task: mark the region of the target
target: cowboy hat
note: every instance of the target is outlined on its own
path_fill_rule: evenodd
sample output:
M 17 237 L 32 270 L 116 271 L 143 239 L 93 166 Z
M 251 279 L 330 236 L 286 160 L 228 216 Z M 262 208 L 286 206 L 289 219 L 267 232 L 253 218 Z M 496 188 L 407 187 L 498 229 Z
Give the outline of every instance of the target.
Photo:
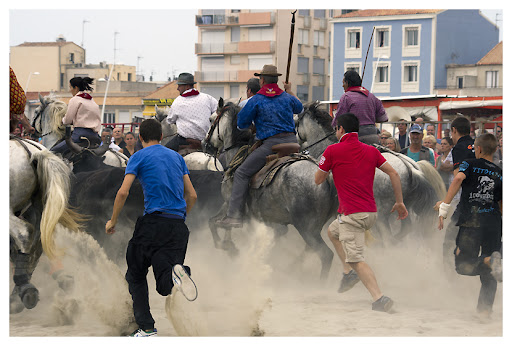
M 194 76 L 192 74 L 188 73 L 182 73 L 178 76 L 177 83 L 179 85 L 192 85 L 196 83 L 194 80 Z
M 282 74 L 277 72 L 277 67 L 273 65 L 264 65 L 263 68 L 260 73 L 254 73 L 255 76 L 281 76 Z

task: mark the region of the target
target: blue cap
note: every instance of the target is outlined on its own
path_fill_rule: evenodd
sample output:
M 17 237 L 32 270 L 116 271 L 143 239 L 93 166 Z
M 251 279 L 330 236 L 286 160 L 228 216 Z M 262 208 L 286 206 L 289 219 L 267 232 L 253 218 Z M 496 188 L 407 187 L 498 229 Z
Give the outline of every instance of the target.
M 423 133 L 423 130 L 420 125 L 416 124 L 413 124 L 411 127 L 409 132 L 422 133 Z

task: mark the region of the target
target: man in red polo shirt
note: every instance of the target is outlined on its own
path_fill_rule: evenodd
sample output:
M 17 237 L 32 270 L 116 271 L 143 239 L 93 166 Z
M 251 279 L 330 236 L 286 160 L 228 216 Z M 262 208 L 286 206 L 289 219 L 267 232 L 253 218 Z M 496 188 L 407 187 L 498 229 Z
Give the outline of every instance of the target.
M 398 174 L 375 147 L 361 143 L 358 139 L 359 120 L 353 113 L 345 113 L 337 118 L 336 127 L 336 133 L 339 143 L 328 146 L 323 154 L 319 163 L 319 168 L 315 175 L 315 183 L 320 184 L 324 182 L 332 170 L 334 183 L 337 189 L 339 202 L 338 217 L 329 227 L 329 236 L 341 260 L 349 264 L 372 296 L 373 300 L 372 310 L 388 312 L 393 304 L 392 300 L 381 293 L 375 275 L 370 267 L 363 259 L 365 231 L 371 229 L 377 219 L 377 209 L 373 193 L 373 187 L 375 167 L 389 175 L 394 192 L 396 201 L 391 212 L 398 211 L 398 219 L 403 219 L 407 217 L 408 213 L 403 201 L 400 178 Z M 334 227 L 336 222 L 338 227 Z

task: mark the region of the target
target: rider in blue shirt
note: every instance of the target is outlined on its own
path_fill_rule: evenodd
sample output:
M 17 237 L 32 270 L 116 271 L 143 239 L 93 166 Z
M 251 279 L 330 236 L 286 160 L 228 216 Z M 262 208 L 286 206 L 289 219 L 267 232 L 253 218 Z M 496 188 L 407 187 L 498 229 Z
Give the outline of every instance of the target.
M 277 83 L 280 75 L 277 71 L 277 67 L 272 65 L 265 65 L 260 73 L 255 73 L 255 77 L 259 75 L 261 88 L 247 103 L 238 114 L 237 125 L 239 129 L 247 129 L 254 123 L 256 130 L 256 137 L 262 144 L 251 153 L 234 173 L 233 185 L 227 215 L 215 223 L 219 226 L 232 227 L 242 227 L 242 215 L 251 177 L 261 169 L 266 164 L 266 156 L 272 154 L 272 145 L 284 143 L 297 143 L 293 115 L 301 113 L 303 109 L 302 103 L 291 91 L 291 83 L 284 83 L 284 90 L 280 89 Z

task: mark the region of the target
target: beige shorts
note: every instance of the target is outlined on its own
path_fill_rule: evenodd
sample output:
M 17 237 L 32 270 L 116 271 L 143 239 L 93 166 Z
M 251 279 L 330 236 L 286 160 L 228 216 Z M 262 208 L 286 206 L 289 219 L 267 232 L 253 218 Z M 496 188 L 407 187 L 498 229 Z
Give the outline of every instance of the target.
M 342 245 L 346 255 L 346 263 L 364 261 L 365 230 L 370 230 L 375 223 L 377 218 L 377 213 L 373 212 L 362 212 L 348 215 L 343 215 L 339 214 L 337 219 L 333 221 L 329 227 L 329 231 L 334 235 L 337 236 Z

